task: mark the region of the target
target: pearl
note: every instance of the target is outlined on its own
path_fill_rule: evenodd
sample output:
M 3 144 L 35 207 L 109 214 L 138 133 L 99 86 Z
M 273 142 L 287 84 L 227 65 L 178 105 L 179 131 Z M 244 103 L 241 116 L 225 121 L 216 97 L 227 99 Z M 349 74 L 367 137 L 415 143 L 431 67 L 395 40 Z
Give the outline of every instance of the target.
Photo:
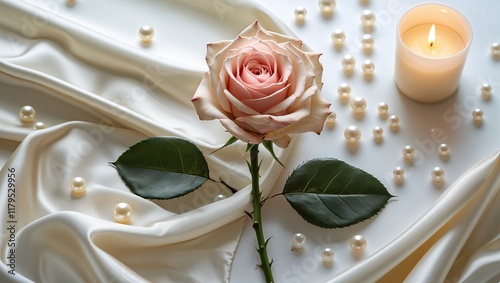
M 364 49 L 369 49 L 373 48 L 373 46 L 375 42 L 374 37 L 370 34 L 364 34 L 361 39 L 361 44 Z
M 362 251 L 366 248 L 367 242 L 365 238 L 361 235 L 354 235 L 350 240 L 350 246 L 353 251 L 358 251 L 356 252 Z
M 438 152 L 440 156 L 445 157 L 449 155 L 449 146 L 445 143 L 443 143 L 438 146 Z
M 122 202 L 117 204 L 116 204 L 113 211 L 113 217 L 116 222 L 124 224 L 129 223 L 132 217 L 133 211 L 131 207 L 128 203 Z
M 336 1 L 334 0 L 319 0 L 318 3 L 320 9 L 323 14 L 331 14 L 333 11 L 336 5 Z
M 370 10 L 365 10 L 362 12 L 361 19 L 362 25 L 365 27 L 373 27 L 373 26 L 375 23 L 376 18 L 375 13 Z
M 139 35 L 140 39 L 144 42 L 150 42 L 153 38 L 155 33 L 154 28 L 148 25 L 143 25 L 139 30 Z
M 336 113 L 334 112 L 332 112 L 327 118 L 325 122 L 327 126 L 331 127 L 335 125 L 336 119 Z
M 76 0 L 67 0 L 65 1 L 66 5 L 70 7 L 75 5 L 76 4 Z
M 385 118 L 388 113 L 389 108 L 388 104 L 384 102 L 380 102 L 377 107 L 377 110 L 380 116 Z
M 492 91 L 492 86 L 490 85 L 491 84 L 485 83 L 481 85 L 481 88 L 480 88 L 483 99 L 487 100 L 490 99 Z
M 346 36 L 345 32 L 341 29 L 336 29 L 332 32 L 331 37 L 331 38 L 334 44 L 339 46 L 344 44 L 346 37 Z
M 321 255 L 323 262 L 327 263 L 331 263 L 333 261 L 334 257 L 334 252 L 332 248 L 325 248 L 321 253 Z
M 393 129 L 397 129 L 399 126 L 399 118 L 395 115 L 391 115 L 389 118 L 389 124 L 392 130 Z
M 482 121 L 483 117 L 483 113 L 484 114 L 482 110 L 478 108 L 477 108 L 473 110 L 472 115 L 474 121 Z
M 396 167 L 395 169 L 394 167 L 392 174 L 393 172 L 393 176 L 395 180 L 399 181 L 404 179 L 404 176 L 405 172 L 403 168 L 401 167 Z
M 411 146 L 408 145 L 404 147 L 402 151 L 403 157 L 408 160 L 412 160 L 415 154 L 415 149 Z
M 295 9 L 294 14 L 294 15 L 297 21 L 303 21 L 305 18 L 307 14 L 307 10 L 302 6 L 299 6 Z
M 223 194 L 219 194 L 214 197 L 214 202 L 215 202 L 226 199 L 226 196 Z
M 439 167 L 435 167 L 431 172 L 431 177 L 434 182 L 442 182 L 444 179 L 445 173 L 443 169 Z
M 374 127 L 372 131 L 373 137 L 377 140 L 381 139 L 383 136 L 383 132 L 384 132 L 382 128 L 378 126 L 376 127 Z
M 305 245 L 307 240 L 305 235 L 301 233 L 297 233 L 292 236 L 292 250 L 298 250 L 302 249 Z
M 359 128 L 357 126 L 353 126 L 353 125 L 345 129 L 344 134 L 344 136 L 347 142 L 350 143 L 356 143 L 360 140 L 361 136 L 361 132 Z
M 499 57 L 500 55 L 500 43 L 496 42 L 492 44 L 490 49 L 491 49 L 492 56 L 495 57 Z
M 360 97 L 355 97 L 355 98 L 351 100 L 351 105 L 350 103 L 352 110 L 356 113 L 363 113 L 366 107 L 366 101 L 364 98 Z
M 368 60 L 364 60 L 361 67 L 362 67 L 362 69 L 363 73 L 368 75 L 373 73 L 375 69 L 375 65 L 372 60 L 366 59 Z
M 42 122 L 36 122 L 33 127 L 36 130 L 45 129 L 46 127 L 46 125 Z
M 341 98 L 343 99 L 348 98 L 351 92 L 351 86 L 346 83 L 341 83 L 337 89 L 337 91 L 340 97 Z
M 31 123 L 35 120 L 36 116 L 36 112 L 34 108 L 32 106 L 26 105 L 21 108 L 19 112 L 19 115 L 22 123 L 28 124 Z
M 80 177 L 75 177 L 71 183 L 71 192 L 73 196 L 77 196 L 78 197 L 83 196 L 86 192 L 86 182 L 84 178 Z
M 353 70 L 355 66 L 356 62 L 355 58 L 351 55 L 346 55 L 342 58 L 341 62 L 342 66 L 343 66 L 344 70 L 349 71 Z

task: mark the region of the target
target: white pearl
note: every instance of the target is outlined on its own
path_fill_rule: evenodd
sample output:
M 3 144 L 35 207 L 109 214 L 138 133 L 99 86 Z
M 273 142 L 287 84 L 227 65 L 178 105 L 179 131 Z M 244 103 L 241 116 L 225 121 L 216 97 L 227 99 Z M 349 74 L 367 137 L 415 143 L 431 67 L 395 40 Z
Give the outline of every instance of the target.
M 490 85 L 491 84 L 485 83 L 481 85 L 481 88 L 480 88 L 483 99 L 487 100 L 490 99 L 492 91 L 492 86 Z
M 442 182 L 444 179 L 445 173 L 443 169 L 439 167 L 435 167 L 431 172 L 431 177 L 434 182 Z
M 364 34 L 361 39 L 361 44 L 364 49 L 369 49 L 373 48 L 373 46 L 375 42 L 374 37 L 370 34 Z
M 299 6 L 295 9 L 294 14 L 294 15 L 297 21 L 303 21 L 307 15 L 307 11 L 305 7 L 301 6 Z
M 348 98 L 351 92 L 351 86 L 346 83 L 341 83 L 337 89 L 338 95 L 339 93 L 340 98 L 344 98 L 342 99 Z
M 490 49 L 491 49 L 492 56 L 497 57 L 499 57 L 500 55 L 500 43 L 495 42 L 495 43 L 492 44 Z
M 336 119 L 336 113 L 334 112 L 332 112 L 327 118 L 325 122 L 327 126 L 331 127 L 335 125 Z
M 350 240 L 350 246 L 353 251 L 362 251 L 366 248 L 367 242 L 365 238 L 361 235 L 354 235 Z
M 343 45 L 345 41 L 346 37 L 346 36 L 345 32 L 341 29 L 336 29 L 332 32 L 331 37 L 331 38 L 335 45 Z
M 345 129 L 344 134 L 344 136 L 347 142 L 352 144 L 356 143 L 360 140 L 361 136 L 361 132 L 359 128 L 357 126 L 353 126 L 353 125 Z
M 36 130 L 45 129 L 46 127 L 46 125 L 42 122 L 36 122 L 33 127 Z
M 388 113 L 389 108 L 388 104 L 384 102 L 380 102 L 377 107 L 377 110 L 380 116 L 385 118 Z
M 226 196 L 223 194 L 219 194 L 214 197 L 214 202 L 215 202 L 226 199 Z
M 148 25 L 143 25 L 139 30 L 139 35 L 140 39 L 144 42 L 150 42 L 153 38 L 155 33 L 154 28 Z
M 415 149 L 411 146 L 408 145 L 404 147 L 402 151 L 403 157 L 408 160 L 412 160 L 415 154 Z
M 372 60 L 366 59 L 368 60 L 364 60 L 361 67 L 362 67 L 362 69 L 363 73 L 368 75 L 373 73 L 375 69 L 375 65 Z
M 374 127 L 372 131 L 373 136 L 377 141 L 377 139 L 381 139 L 383 136 L 383 132 L 384 132 L 382 128 L 378 126 L 376 127 Z
M 393 176 L 395 180 L 403 180 L 404 178 L 405 171 L 404 170 L 402 167 L 396 167 L 395 169 L 394 167 L 392 174 L 393 172 Z
M 355 97 L 355 98 L 351 100 L 351 105 L 350 103 L 352 110 L 356 113 L 363 113 L 366 107 L 366 101 L 364 98 L 360 97 Z
M 438 150 L 439 155 L 445 157 L 449 155 L 449 146 L 445 143 L 443 143 L 439 145 Z
M 373 27 L 373 26 L 375 23 L 376 18 L 375 13 L 370 10 L 364 10 L 362 13 L 361 17 L 361 21 L 364 27 Z
M 472 115 L 474 121 L 482 121 L 483 117 L 483 113 L 484 114 L 482 110 L 478 108 L 477 108 L 473 110 Z
M 307 240 L 305 235 L 301 233 L 297 233 L 292 236 L 292 250 L 298 250 L 302 249 L 305 245 Z
M 80 177 L 75 177 L 71 183 L 71 189 L 72 195 L 79 197 L 84 195 L 86 192 L 86 182 L 84 178 Z
M 399 118 L 395 115 L 391 115 L 389 118 L 389 124 L 391 128 L 398 128 L 399 126 Z
M 342 58 L 341 62 L 342 66 L 346 71 L 350 71 L 354 69 L 356 62 L 355 58 L 351 55 L 346 55 Z
M 67 0 L 65 1 L 66 5 L 70 7 L 75 5 L 76 4 L 76 0 Z
M 34 108 L 32 106 L 26 105 L 21 108 L 19 112 L 19 115 L 22 123 L 26 123 L 27 124 L 31 123 L 35 120 L 36 116 L 36 112 Z
M 113 217 L 116 222 L 124 224 L 129 223 L 132 217 L 133 212 L 132 208 L 128 203 L 122 202 L 117 204 L 116 204 L 113 211 Z
M 334 252 L 332 248 L 325 248 L 321 253 L 321 255 L 323 262 L 327 263 L 331 263 L 333 261 L 334 257 Z
M 320 9 L 322 13 L 327 14 L 328 14 L 332 13 L 336 5 L 336 1 L 334 0 L 319 0 L 318 3 Z

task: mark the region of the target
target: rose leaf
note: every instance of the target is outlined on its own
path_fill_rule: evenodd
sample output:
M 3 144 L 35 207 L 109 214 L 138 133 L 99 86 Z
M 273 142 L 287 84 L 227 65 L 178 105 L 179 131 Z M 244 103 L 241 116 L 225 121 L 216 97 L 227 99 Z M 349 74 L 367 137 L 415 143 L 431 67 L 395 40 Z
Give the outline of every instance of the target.
M 174 137 L 154 137 L 142 141 L 132 146 L 120 156 L 116 162 L 111 163 L 117 170 L 121 178 L 127 186 L 133 193 L 145 198 L 158 199 L 170 199 L 179 197 L 198 189 L 209 177 L 209 172 L 207 163 L 201 151 L 192 143 L 186 140 Z
M 284 167 L 283 163 L 279 160 L 275 154 L 273 146 L 273 142 L 269 140 L 262 139 L 262 143 L 266 149 L 267 149 L 274 159 L 277 162 L 283 167 Z
M 389 199 L 393 197 L 379 180 L 362 170 L 334 158 L 321 158 L 308 161 L 294 170 L 286 182 L 282 192 L 291 206 L 303 219 L 312 224 L 324 228 L 339 228 L 349 226 L 373 217 L 385 206 Z
M 238 141 L 238 138 L 237 138 L 233 136 L 231 136 L 225 144 L 219 148 L 209 154 L 213 154 L 226 147 L 233 144 L 237 141 Z

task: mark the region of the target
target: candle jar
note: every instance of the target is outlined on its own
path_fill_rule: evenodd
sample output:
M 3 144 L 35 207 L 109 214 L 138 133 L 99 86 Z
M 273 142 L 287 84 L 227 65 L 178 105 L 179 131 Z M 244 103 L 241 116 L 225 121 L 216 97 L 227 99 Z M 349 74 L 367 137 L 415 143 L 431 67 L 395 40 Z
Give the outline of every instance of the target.
M 414 6 L 404 13 L 397 26 L 396 58 L 395 63 L 395 82 L 400 91 L 406 96 L 415 101 L 425 103 L 433 103 L 441 101 L 451 96 L 457 91 L 461 75 L 472 40 L 472 29 L 466 18 L 456 10 L 448 6 L 434 3 L 427 3 Z

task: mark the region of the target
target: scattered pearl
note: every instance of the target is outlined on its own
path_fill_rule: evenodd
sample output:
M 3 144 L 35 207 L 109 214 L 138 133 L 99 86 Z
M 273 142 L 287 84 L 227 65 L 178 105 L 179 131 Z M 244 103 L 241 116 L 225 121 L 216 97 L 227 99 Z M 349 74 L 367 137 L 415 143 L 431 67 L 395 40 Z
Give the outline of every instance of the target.
M 215 202 L 226 199 L 226 196 L 223 194 L 219 194 L 214 197 L 214 202 Z
M 373 136 L 375 140 L 381 140 L 383 137 L 383 132 L 384 132 L 382 128 L 377 126 L 378 127 L 374 127 L 372 131 Z
M 374 37 L 370 34 L 364 34 L 361 39 L 361 44 L 364 49 L 372 49 L 375 42 Z
M 351 55 L 346 55 L 342 58 L 341 62 L 342 66 L 343 67 L 345 71 L 351 71 L 354 69 L 356 62 L 355 58 Z
M 438 150 L 439 155 L 443 157 L 447 157 L 449 154 L 449 146 L 447 144 L 443 143 L 439 145 Z
M 347 142 L 352 144 L 356 143 L 360 140 L 361 136 L 361 132 L 359 128 L 356 126 L 350 126 L 344 130 L 344 136 Z
M 66 5 L 70 7 L 75 5 L 76 4 L 76 0 L 67 0 L 65 1 Z
M 344 99 L 348 98 L 351 92 L 351 86 L 346 83 L 341 83 L 337 89 L 338 95 L 339 93 L 340 98 Z
M 154 28 L 148 25 L 143 25 L 139 30 L 139 36 L 142 41 L 146 43 L 149 43 L 153 38 L 155 33 Z
M 345 32 L 341 29 L 336 29 L 332 32 L 331 37 L 331 38 L 333 42 L 336 46 L 341 46 L 344 44 L 346 37 L 346 36 Z
M 319 0 L 318 3 L 320 9 L 323 14 L 328 14 L 326 15 L 333 13 L 334 9 L 336 5 L 336 1 L 334 0 Z
M 389 124 L 391 129 L 396 130 L 399 128 L 399 118 L 395 115 L 391 115 L 389 118 Z
M 408 145 L 403 148 L 402 152 L 404 159 L 409 160 L 413 160 L 415 153 L 415 149 L 411 146 Z
M 366 248 L 367 242 L 365 238 L 361 235 L 354 235 L 350 240 L 350 246 L 353 251 L 358 251 L 356 252 L 362 251 Z
M 321 253 L 321 255 L 323 262 L 327 263 L 331 263 L 333 261 L 334 257 L 334 252 L 332 248 L 325 248 Z
M 405 171 L 404 170 L 402 167 L 397 167 L 393 169 L 393 176 L 396 181 L 402 181 L 404 178 Z
M 26 105 L 21 108 L 19 112 L 19 115 L 22 123 L 28 124 L 31 123 L 35 120 L 36 116 L 36 112 L 34 108 L 32 106 Z
M 365 27 L 370 28 L 374 26 L 376 18 L 375 13 L 370 10 L 365 10 L 362 12 L 361 19 L 362 25 Z
M 366 101 L 364 98 L 360 97 L 354 97 L 356 98 L 352 99 L 350 104 L 352 109 L 355 113 L 363 113 L 366 107 Z
M 113 211 L 113 217 L 116 222 L 124 224 L 129 223 L 132 217 L 133 211 L 131 207 L 128 203 L 122 202 L 117 204 L 116 204 Z
M 86 192 L 86 182 L 84 178 L 80 177 L 75 177 L 71 183 L 71 192 L 73 196 L 79 197 L 83 196 Z
M 492 44 L 490 49 L 491 49 L 492 56 L 496 58 L 496 57 L 500 57 L 500 44 L 496 42 Z
M 294 15 L 297 21 L 304 21 L 306 16 L 307 16 L 307 11 L 303 6 L 299 6 L 295 9 L 294 14 Z
M 333 112 L 327 117 L 326 122 L 325 122 L 328 127 L 333 127 L 335 125 L 336 119 L 336 114 L 337 113 Z
M 373 73 L 375 69 L 375 65 L 372 60 L 366 59 L 368 60 L 364 60 L 361 67 L 364 74 L 368 75 L 373 74 Z
M 490 99 L 492 91 L 492 86 L 490 85 L 491 84 L 485 83 L 481 85 L 481 88 L 480 88 L 483 99 L 487 100 Z
M 45 129 L 46 127 L 46 125 L 42 122 L 36 122 L 33 127 L 36 130 Z
M 444 179 L 445 173 L 443 169 L 439 167 L 435 167 L 431 172 L 431 177 L 434 182 L 438 183 L 443 181 Z
M 477 108 L 473 110 L 472 115 L 474 121 L 482 121 L 483 117 L 483 113 L 484 114 L 482 110 L 478 108 Z
M 301 233 L 297 233 L 292 236 L 292 249 L 293 251 L 302 249 L 305 245 L 307 240 L 305 235 Z
M 389 108 L 388 104 L 384 102 L 380 102 L 377 107 L 377 110 L 380 116 L 382 117 L 386 117 L 388 113 Z

